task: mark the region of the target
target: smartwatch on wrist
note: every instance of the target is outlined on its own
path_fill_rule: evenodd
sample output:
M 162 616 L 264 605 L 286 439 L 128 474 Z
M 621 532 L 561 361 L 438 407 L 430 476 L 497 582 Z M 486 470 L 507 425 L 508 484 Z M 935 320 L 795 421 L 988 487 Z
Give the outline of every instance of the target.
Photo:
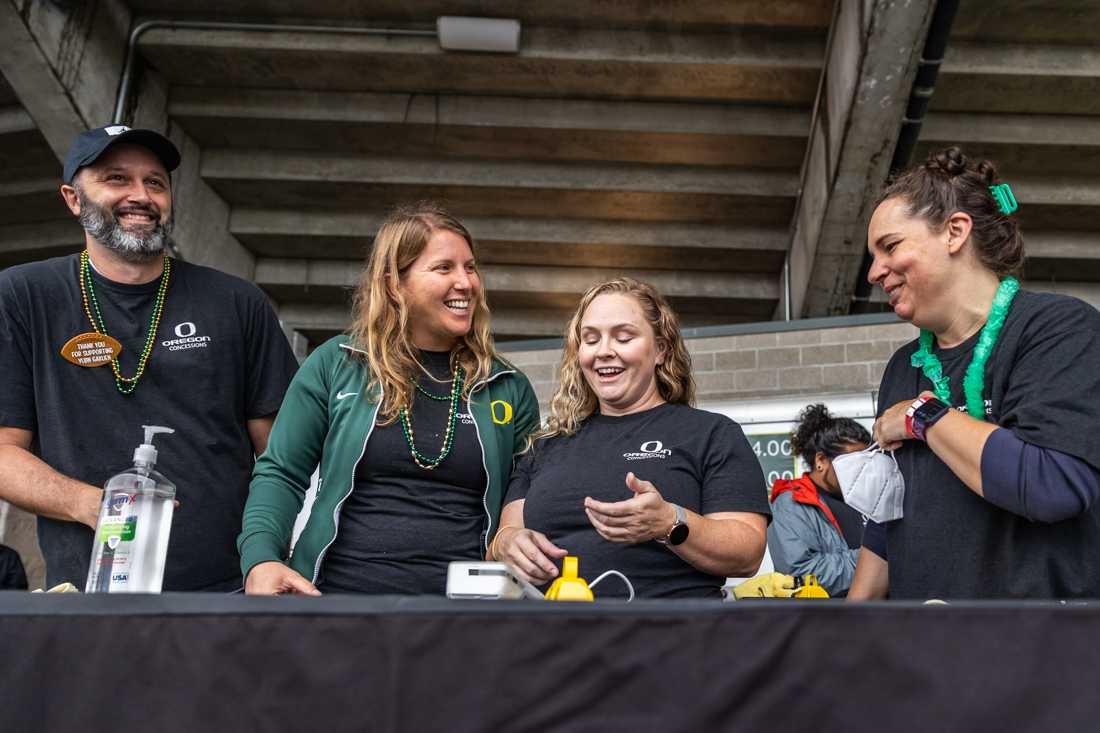
M 918 397 L 906 411 L 906 429 L 910 436 L 918 440 L 926 441 L 926 432 L 951 409 L 950 405 L 932 395 Z
M 675 520 L 664 537 L 655 538 L 655 541 L 661 544 L 672 546 L 676 546 L 681 544 L 688 538 L 689 532 L 686 511 L 679 505 L 669 502 L 673 508 L 675 513 Z

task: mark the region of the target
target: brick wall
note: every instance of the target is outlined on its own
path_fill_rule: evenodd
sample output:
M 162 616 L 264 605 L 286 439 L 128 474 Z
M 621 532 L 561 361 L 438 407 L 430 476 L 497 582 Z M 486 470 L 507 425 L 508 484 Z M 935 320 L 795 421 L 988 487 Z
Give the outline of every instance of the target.
M 691 353 L 699 401 L 871 391 L 877 389 L 886 362 L 895 350 L 917 336 L 917 328 L 905 323 L 882 324 L 778 331 L 689 338 L 686 342 Z M 561 355 L 560 348 L 529 350 L 507 350 L 506 356 L 525 372 L 532 382 L 544 413 L 557 384 L 556 374 Z

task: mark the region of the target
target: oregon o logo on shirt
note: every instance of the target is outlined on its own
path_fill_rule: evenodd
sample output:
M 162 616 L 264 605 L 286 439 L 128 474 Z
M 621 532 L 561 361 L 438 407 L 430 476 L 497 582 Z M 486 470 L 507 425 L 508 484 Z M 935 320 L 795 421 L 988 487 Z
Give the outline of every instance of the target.
M 496 400 L 490 403 L 491 413 L 492 419 L 495 424 L 502 425 L 508 424 L 512 420 L 513 414 L 513 408 L 508 402 L 501 400 Z

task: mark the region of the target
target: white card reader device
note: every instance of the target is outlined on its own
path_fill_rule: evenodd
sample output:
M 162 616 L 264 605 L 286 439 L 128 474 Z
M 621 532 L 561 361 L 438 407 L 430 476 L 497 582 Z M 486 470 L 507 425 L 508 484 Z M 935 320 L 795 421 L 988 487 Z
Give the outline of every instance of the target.
M 531 584 L 518 576 L 512 567 L 503 562 L 473 561 L 454 561 L 449 564 L 446 587 L 446 597 L 453 599 L 498 599 L 517 600 L 522 599 L 545 600 L 544 595 Z

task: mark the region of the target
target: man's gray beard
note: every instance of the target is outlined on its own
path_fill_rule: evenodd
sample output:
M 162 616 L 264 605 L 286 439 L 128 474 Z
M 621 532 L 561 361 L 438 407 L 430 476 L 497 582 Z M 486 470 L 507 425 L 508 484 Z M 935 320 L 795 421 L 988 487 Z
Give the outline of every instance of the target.
M 79 187 L 77 190 L 80 206 L 79 222 L 89 235 L 126 261 L 137 263 L 145 262 L 160 254 L 169 242 L 169 236 L 172 226 L 171 220 L 162 224 L 158 222 L 152 231 L 144 232 L 132 232 L 124 230 L 111 211 L 99 206 L 88 198 Z

